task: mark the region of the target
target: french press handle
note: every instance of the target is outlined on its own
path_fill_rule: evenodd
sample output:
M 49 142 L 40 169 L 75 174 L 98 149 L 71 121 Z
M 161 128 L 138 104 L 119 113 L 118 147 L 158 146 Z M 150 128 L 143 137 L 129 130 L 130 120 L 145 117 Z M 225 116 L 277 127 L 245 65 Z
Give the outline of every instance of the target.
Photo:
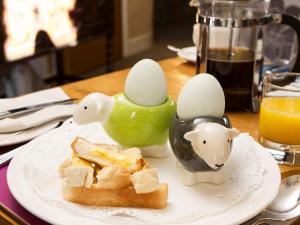
M 298 46 L 298 50 L 296 59 L 295 64 L 292 70 L 290 71 L 295 72 L 300 72 L 300 21 L 295 17 L 290 15 L 284 14 L 273 14 L 273 19 L 274 23 L 281 24 L 289 25 L 295 31 L 297 35 Z

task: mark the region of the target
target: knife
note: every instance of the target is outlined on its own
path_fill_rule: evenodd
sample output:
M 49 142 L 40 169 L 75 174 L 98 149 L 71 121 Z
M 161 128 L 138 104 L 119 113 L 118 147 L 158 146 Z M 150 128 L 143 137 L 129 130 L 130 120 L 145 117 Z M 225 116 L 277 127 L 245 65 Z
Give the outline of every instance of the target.
M 27 113 L 39 110 L 46 107 L 55 105 L 72 103 L 73 102 L 77 100 L 78 99 L 68 99 L 64 100 L 45 103 L 34 105 L 23 107 L 12 109 L 0 112 L 0 119 L 2 119 L 10 117 Z

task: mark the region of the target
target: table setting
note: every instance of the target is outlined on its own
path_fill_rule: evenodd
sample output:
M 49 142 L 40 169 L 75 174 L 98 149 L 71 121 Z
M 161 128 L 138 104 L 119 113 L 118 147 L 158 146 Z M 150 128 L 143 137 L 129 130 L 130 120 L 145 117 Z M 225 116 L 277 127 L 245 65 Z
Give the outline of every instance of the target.
M 167 145 L 167 157 L 162 159 L 156 158 L 148 158 L 146 159 L 160 171 L 160 179 L 167 182 L 170 186 L 168 205 L 164 210 L 151 210 L 120 208 L 112 208 L 99 209 L 92 207 L 77 206 L 62 199 L 60 189 L 60 179 L 57 173 L 57 168 L 62 160 L 68 155 L 70 142 L 76 136 L 82 136 L 93 142 L 116 144 L 115 140 L 110 137 L 101 123 L 95 123 L 79 125 L 71 119 L 67 119 L 61 126 L 43 134 L 27 144 L 17 148 L 16 155 L 9 165 L 9 169 L 7 172 L 7 166 L 1 167 L 2 184 L 8 183 L 4 186 L 1 198 L 1 202 L 31 224 L 65 224 L 72 220 L 74 224 L 84 221 L 90 224 L 96 223 L 106 223 L 116 224 L 121 218 L 133 224 L 152 223 L 156 221 L 164 224 L 183 223 L 188 221 L 192 224 L 203 220 L 203 224 L 212 223 L 222 223 L 226 220 L 230 224 L 239 224 L 247 221 L 269 206 L 278 193 L 280 184 L 280 170 L 272 156 L 248 134 L 242 133 L 234 141 L 231 155 L 224 169 L 227 175 L 222 185 L 200 184 L 190 187 L 181 184 L 171 146 Z M 63 86 L 56 91 L 50 89 L 50 93 L 60 93 L 61 98 L 54 99 L 61 100 L 78 96 L 78 92 L 71 94 L 79 87 L 84 88 L 84 84 L 95 83 L 94 79 Z M 229 113 L 229 117 L 236 128 L 244 132 L 248 131 L 236 122 L 240 118 L 244 117 L 245 113 Z M 97 78 L 100 83 L 105 79 L 127 76 L 127 70 L 116 74 Z M 162 69 L 171 62 L 182 62 L 179 58 L 161 61 Z M 186 205 L 190 205 L 191 211 L 182 211 L 181 207 Z M 103 94 L 110 95 L 122 90 L 112 90 Z M 210 207 L 197 204 L 200 201 L 209 203 Z M 295 186 L 297 193 L 297 178 L 291 177 Z M 209 187 L 209 191 L 203 196 L 199 194 Z M 48 210 L 53 211 L 53 215 L 62 215 L 52 217 Z M 298 168 L 293 166 L 288 168 L 294 171 Z M 78 212 L 83 216 L 78 221 Z M 262 216 L 269 215 L 267 210 Z M 175 97 L 178 98 L 180 88 Z M 235 169 L 240 167 L 237 174 Z M 235 216 L 238 211 L 240 216 Z M 41 93 L 35 93 L 37 97 Z M 166 74 L 167 80 L 170 75 Z M 216 192 L 220 195 L 215 196 Z
M 14 98 L 0 99 L 1 108 L 2 112 L 1 112 L 0 135 L 0 147 L 22 143 L 23 143 L 32 139 L 47 131 L 59 126 L 65 119 L 72 116 L 74 104 L 69 103 L 74 103 L 74 99 L 70 99 L 63 91 L 60 87 L 47 90 L 41 91 L 36 93 Z
M 202 225 L 211 224 L 234 225 L 291 225 L 300 223 L 300 72 L 299 50 L 295 56 L 295 61 L 281 59 L 269 60 L 263 51 L 265 27 L 271 24 L 277 26 L 281 24 L 287 25 L 296 31 L 296 41 L 300 43 L 300 21 L 291 15 L 269 12 L 270 1 L 262 0 L 246 1 L 192 0 L 189 5 L 196 10 L 196 22 L 193 28 L 193 46 L 181 48 L 168 44 L 167 49 L 176 53 L 178 57 L 157 61 L 147 58 L 138 60 L 129 68 L 66 84 L 12 98 L 0 98 L 0 224 L 28 225 L 69 224 L 112 225 L 125 224 Z M 75 2 L 60 7 L 60 17 L 73 33 L 69 37 L 67 28 L 57 36 L 52 35 L 52 51 L 57 51 L 68 44 L 72 46 L 78 42 L 76 23 L 70 18 L 63 16 L 65 12 L 77 15 Z M 8 63 L 37 53 L 28 48 L 23 55 L 9 41 L 3 50 Z M 37 17 L 39 26 L 51 34 L 57 33 L 48 27 L 48 21 Z M 38 7 L 34 12 L 39 15 Z

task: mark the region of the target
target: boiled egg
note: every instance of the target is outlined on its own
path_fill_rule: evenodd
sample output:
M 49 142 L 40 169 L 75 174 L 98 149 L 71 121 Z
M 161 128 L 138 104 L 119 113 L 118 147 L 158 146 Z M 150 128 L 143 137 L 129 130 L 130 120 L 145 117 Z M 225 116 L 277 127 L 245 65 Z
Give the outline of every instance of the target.
M 143 59 L 134 65 L 129 72 L 125 82 L 125 91 L 124 89 L 125 94 L 130 101 L 138 105 L 145 106 L 156 106 L 161 104 L 165 102 L 167 98 L 167 86 L 164 73 L 162 69 L 158 63 L 150 59 Z
M 204 116 L 221 117 L 224 115 L 225 107 L 225 99 L 223 90 L 221 86 L 215 77 L 209 74 L 203 73 L 195 76 L 186 83 L 182 89 L 179 95 L 177 103 L 177 114 L 179 118 L 184 119 L 192 119 L 198 117 Z

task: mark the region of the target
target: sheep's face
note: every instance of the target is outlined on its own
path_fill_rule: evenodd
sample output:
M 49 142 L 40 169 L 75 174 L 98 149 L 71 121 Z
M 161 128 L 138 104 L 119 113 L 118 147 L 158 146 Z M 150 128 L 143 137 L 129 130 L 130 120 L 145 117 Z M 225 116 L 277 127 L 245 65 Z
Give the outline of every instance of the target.
M 227 128 L 219 124 L 215 123 L 201 123 L 192 131 L 188 132 L 184 134 L 184 138 L 189 141 L 190 141 L 194 151 L 200 157 L 213 169 L 220 169 L 224 164 L 228 158 L 231 150 L 230 143 L 233 138 L 240 133 L 235 129 Z
M 73 117 L 74 121 L 78 124 L 85 124 L 95 122 L 105 122 L 109 115 L 113 106 L 113 101 L 114 103 L 113 97 L 107 96 L 103 94 L 99 93 L 92 93 L 83 98 L 77 106 L 74 112 Z

